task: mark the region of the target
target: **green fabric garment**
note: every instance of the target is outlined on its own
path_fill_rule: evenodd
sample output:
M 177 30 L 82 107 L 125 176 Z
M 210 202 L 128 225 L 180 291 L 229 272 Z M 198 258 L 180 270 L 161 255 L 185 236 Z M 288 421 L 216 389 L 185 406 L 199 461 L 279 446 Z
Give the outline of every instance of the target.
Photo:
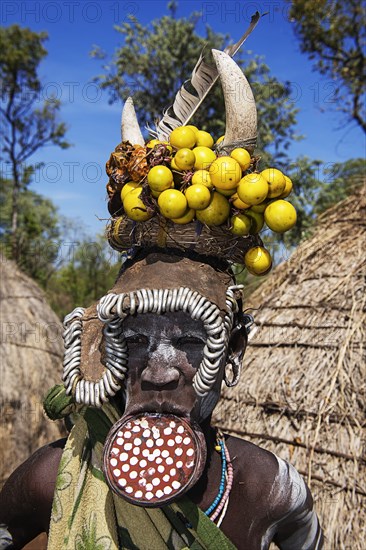
M 52 387 L 47 393 L 44 399 L 43 405 L 45 413 L 50 420 L 56 420 L 64 418 L 69 415 L 76 412 L 77 406 L 73 401 L 72 397 L 66 395 L 64 386 L 59 384 Z
M 66 550 L 183 550 L 189 548 L 193 550 L 235 550 L 234 546 L 214 523 L 194 504 L 185 497 L 174 503 L 160 508 L 145 508 L 132 505 L 108 489 L 101 467 L 104 441 L 112 425 L 120 418 L 121 414 L 112 404 L 107 403 L 100 409 L 76 407 L 71 398 L 67 397 L 61 385 L 51 389 L 44 401 L 46 414 L 55 419 L 72 414 L 74 425 L 69 436 L 60 462 L 53 503 L 48 543 L 49 550 L 59 549 Z

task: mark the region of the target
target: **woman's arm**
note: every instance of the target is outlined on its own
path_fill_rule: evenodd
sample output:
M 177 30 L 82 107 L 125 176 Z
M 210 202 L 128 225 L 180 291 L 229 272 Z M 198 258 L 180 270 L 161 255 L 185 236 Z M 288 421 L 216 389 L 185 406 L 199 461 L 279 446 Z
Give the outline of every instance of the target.
M 58 467 L 66 439 L 61 439 L 40 449 L 16 469 L 5 484 L 0 494 L 0 522 L 3 540 L 0 539 L 0 548 L 9 548 L 20 549 L 39 534 L 48 531 Z M 5 530 L 7 530 L 12 539 L 12 546 L 6 542 L 7 535 Z
M 274 541 L 281 550 L 320 550 L 323 546 L 323 537 L 321 528 L 316 514 L 313 508 L 313 502 L 311 494 L 303 479 L 294 467 L 277 457 L 279 464 L 279 472 L 275 490 L 273 495 L 273 510 L 275 515 L 276 503 L 277 501 L 282 512 L 282 517 L 277 517 L 273 527 L 275 531 Z

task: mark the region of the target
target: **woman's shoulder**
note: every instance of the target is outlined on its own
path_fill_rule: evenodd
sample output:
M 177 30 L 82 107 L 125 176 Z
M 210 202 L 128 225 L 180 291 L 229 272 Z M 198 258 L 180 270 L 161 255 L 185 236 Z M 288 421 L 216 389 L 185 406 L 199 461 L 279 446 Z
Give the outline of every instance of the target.
M 227 436 L 227 443 L 236 478 L 242 489 L 251 494 L 257 501 L 267 505 L 272 514 L 279 515 L 286 514 L 292 509 L 304 505 L 306 500 L 308 507 L 312 506 L 311 496 L 302 477 L 293 466 L 273 453 L 250 442 L 233 436 Z
M 278 458 L 271 452 L 249 441 L 230 435 L 226 435 L 226 444 L 229 451 L 232 462 L 236 469 L 245 472 L 250 475 L 262 479 L 264 473 L 266 478 L 275 477 L 278 472 Z

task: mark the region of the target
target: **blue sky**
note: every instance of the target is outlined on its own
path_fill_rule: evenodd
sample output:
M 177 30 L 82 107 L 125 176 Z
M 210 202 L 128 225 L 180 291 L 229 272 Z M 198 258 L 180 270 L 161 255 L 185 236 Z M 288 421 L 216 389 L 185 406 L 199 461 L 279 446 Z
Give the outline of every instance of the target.
M 6 26 L 17 23 L 37 31 L 44 30 L 50 35 L 46 45 L 49 54 L 39 69 L 43 85 L 40 101 L 54 94 L 62 101 L 61 117 L 68 125 L 67 138 L 74 146 L 64 151 L 54 147 L 45 148 L 31 158 L 33 162 L 42 161 L 46 164 L 36 175 L 30 188 L 48 197 L 57 205 L 61 214 L 81 221 L 90 236 L 103 231 L 107 214 L 105 188 L 107 180 L 104 167 L 110 153 L 120 140 L 120 116 L 122 104 L 108 105 L 108 92 L 100 90 L 92 79 L 101 72 L 101 64 L 89 56 L 93 45 L 98 45 L 110 55 L 121 42 L 121 36 L 112 27 L 124 21 L 131 12 L 144 24 L 167 13 L 167 1 L 151 2 L 144 0 L 122 2 L 106 0 L 102 2 L 86 1 L 3 1 L 1 7 L 2 25 Z M 198 27 L 202 32 L 207 22 L 216 32 L 229 33 L 235 42 L 243 33 L 254 11 L 269 12 L 246 42 L 244 49 L 263 56 L 272 73 L 279 79 L 292 81 L 294 92 L 292 98 L 299 110 L 297 132 L 306 136 L 304 140 L 293 144 L 290 151 L 291 158 L 301 155 L 322 159 L 326 165 L 364 155 L 365 145 L 363 134 L 355 125 L 344 127 L 342 117 L 331 109 L 334 83 L 313 71 L 307 57 L 301 53 L 288 16 L 288 7 L 286 3 L 274 0 L 259 2 L 195 2 L 180 0 L 176 17 L 189 15 L 193 10 L 202 12 Z

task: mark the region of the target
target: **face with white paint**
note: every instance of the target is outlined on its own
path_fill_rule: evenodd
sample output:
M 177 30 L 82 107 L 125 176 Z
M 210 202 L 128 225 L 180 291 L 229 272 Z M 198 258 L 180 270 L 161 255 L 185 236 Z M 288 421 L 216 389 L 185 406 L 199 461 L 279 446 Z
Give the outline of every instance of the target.
M 136 505 L 155 506 L 169 502 L 193 487 L 201 476 L 206 463 L 207 443 L 206 439 L 210 433 L 210 415 L 218 399 L 226 358 L 223 351 L 221 364 L 212 387 L 205 396 L 199 396 L 193 383 L 197 372 L 201 367 L 208 336 L 203 321 L 192 318 L 189 312 L 179 310 L 174 312 L 129 314 L 123 319 L 122 326 L 123 337 L 128 349 L 128 360 L 125 387 L 126 404 L 123 416 L 111 429 L 106 440 L 104 451 L 104 469 L 107 481 L 113 491 Z M 241 343 L 237 336 L 241 332 L 234 329 L 234 336 L 229 343 L 229 352 L 233 353 L 233 342 Z
M 147 313 L 134 316 L 128 316 L 124 321 L 123 326 L 129 354 L 128 371 L 126 386 L 126 407 L 125 414 L 135 414 L 141 412 L 172 413 L 181 416 L 190 416 L 198 398 L 192 385 L 194 376 L 202 360 L 207 335 L 202 322 L 198 320 L 193 320 L 188 313 L 179 311 L 159 315 L 152 313 Z

